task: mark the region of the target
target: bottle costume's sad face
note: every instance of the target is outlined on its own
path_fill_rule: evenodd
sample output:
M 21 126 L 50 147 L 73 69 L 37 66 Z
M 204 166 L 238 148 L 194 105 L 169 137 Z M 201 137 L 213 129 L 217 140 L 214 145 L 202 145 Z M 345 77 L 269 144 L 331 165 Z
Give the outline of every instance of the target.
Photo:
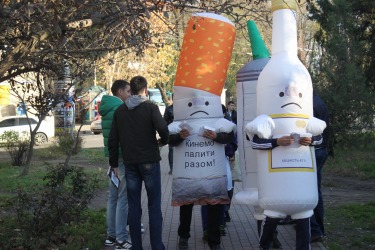
M 303 90 L 300 89 L 297 84 L 292 83 L 286 86 L 285 85 L 284 91 L 280 91 L 279 93 L 279 97 L 281 101 L 281 105 L 282 104 L 280 108 L 286 110 L 290 108 L 292 108 L 288 106 L 296 106 L 293 108 L 299 108 L 302 112 L 303 99 L 304 93 L 303 95 Z
M 293 67 L 288 67 L 283 63 L 275 63 L 271 61 L 267 64 L 275 68 L 281 68 L 282 73 L 277 77 L 272 74 L 272 71 L 268 72 L 262 72 L 259 78 L 257 89 L 257 102 L 258 106 L 257 111 L 258 114 L 303 114 L 312 115 L 312 87 L 311 80 L 306 69 L 296 63 Z M 274 58 L 278 58 L 278 56 L 274 56 Z M 264 71 L 266 71 L 265 67 Z

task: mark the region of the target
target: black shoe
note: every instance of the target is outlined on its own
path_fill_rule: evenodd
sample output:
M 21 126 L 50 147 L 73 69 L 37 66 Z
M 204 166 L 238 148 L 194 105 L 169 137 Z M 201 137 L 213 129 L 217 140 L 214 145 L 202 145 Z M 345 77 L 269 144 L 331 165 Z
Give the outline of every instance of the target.
M 220 244 L 210 247 L 211 250 L 222 250 L 222 248 Z
M 321 235 L 312 235 L 310 241 L 311 243 L 318 242 L 323 242 L 323 236 Z
M 226 211 L 225 214 L 225 222 L 231 222 L 231 218 L 228 211 Z
M 170 175 L 172 175 L 172 170 L 171 170 L 167 173 Z
M 184 238 L 180 237 L 179 240 L 178 247 L 180 250 L 184 250 L 188 249 L 188 238 Z
M 204 230 L 203 233 L 203 238 L 202 236 L 203 241 L 208 241 L 208 235 L 207 230 Z
M 225 225 L 220 225 L 220 235 L 222 236 L 226 236 L 226 234 Z
M 272 241 L 272 248 L 275 249 L 282 249 L 282 245 L 280 241 L 279 241 L 277 237 L 274 237 Z
M 273 234 L 272 243 L 272 248 L 275 249 L 282 249 L 282 245 L 278 239 L 278 232 L 276 229 Z
M 271 250 L 271 248 L 264 248 L 260 246 L 259 245 L 259 249 L 262 250 Z

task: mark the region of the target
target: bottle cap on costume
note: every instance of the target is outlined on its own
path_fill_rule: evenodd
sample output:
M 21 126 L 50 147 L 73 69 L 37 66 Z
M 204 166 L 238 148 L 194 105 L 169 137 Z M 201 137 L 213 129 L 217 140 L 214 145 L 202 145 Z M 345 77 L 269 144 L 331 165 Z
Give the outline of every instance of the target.
M 272 12 L 273 12 L 277 10 L 284 9 L 290 9 L 296 11 L 297 9 L 297 4 L 296 0 L 272 0 Z
M 248 32 L 251 44 L 253 57 L 254 60 L 264 58 L 269 58 L 270 56 L 268 49 L 266 47 L 257 27 L 254 21 L 250 19 L 247 23 Z

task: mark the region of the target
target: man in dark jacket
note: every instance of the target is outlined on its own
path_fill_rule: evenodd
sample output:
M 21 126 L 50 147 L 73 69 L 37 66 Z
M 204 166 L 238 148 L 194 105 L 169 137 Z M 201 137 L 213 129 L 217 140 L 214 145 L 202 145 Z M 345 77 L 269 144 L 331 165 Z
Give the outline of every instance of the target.
M 318 118 L 326 122 L 327 126 L 324 130 L 322 136 L 323 136 L 323 140 L 321 144 L 315 146 L 315 154 L 317 169 L 318 200 L 318 204 L 314 209 L 314 213 L 310 220 L 311 232 L 311 242 L 323 241 L 324 233 L 324 210 L 323 199 L 321 190 L 322 170 L 325 163 L 328 157 L 329 130 L 329 116 L 328 109 L 326 105 L 322 99 L 314 92 L 313 95 L 313 107 L 314 117 Z
M 109 161 L 111 167 L 117 172 L 119 150 L 118 149 L 118 143 L 120 143 L 125 166 L 125 173 L 127 185 L 129 212 L 129 224 L 132 243 L 132 249 L 137 250 L 142 249 L 141 225 L 141 218 L 142 214 L 141 201 L 142 182 L 144 180 L 148 198 L 149 222 L 151 247 L 155 250 L 164 250 L 165 248 L 162 242 L 162 230 L 161 193 L 160 162 L 161 159 L 156 134 L 158 132 L 161 144 L 165 146 L 168 142 L 168 137 L 169 133 L 167 125 L 160 112 L 157 106 L 148 100 L 147 95 L 147 82 L 145 78 L 141 76 L 136 76 L 131 79 L 130 84 L 132 95 L 115 112 L 108 141 L 108 147 L 110 156 Z
M 237 113 L 235 109 L 235 103 L 233 101 L 229 101 L 227 105 L 227 112 L 225 116 L 225 118 L 234 123 L 237 124 Z

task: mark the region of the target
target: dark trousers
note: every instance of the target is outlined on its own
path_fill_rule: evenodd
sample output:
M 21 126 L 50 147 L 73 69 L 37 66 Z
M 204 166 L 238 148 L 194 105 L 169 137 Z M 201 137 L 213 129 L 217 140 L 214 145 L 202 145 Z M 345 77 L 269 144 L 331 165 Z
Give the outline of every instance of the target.
M 234 181 L 232 181 L 232 187 L 233 187 L 232 189 L 228 191 L 228 195 L 230 199 L 231 202 L 234 192 Z M 227 204 L 225 206 L 225 212 L 229 211 L 231 203 Z
M 202 205 L 201 207 L 201 211 L 202 223 L 203 231 L 207 230 L 208 228 L 207 216 L 208 212 L 208 206 L 206 205 Z M 220 214 L 219 225 L 224 225 L 225 227 L 225 211 L 226 205 L 224 204 L 222 204 L 220 210 Z
M 310 218 L 306 218 L 302 219 L 296 219 L 296 250 L 310 250 Z M 262 223 L 260 239 L 259 244 L 262 249 L 271 249 L 273 237 L 273 235 L 280 220 L 279 218 L 274 218 L 266 217 Z
M 317 169 L 318 201 L 317 205 L 314 209 L 314 213 L 310 220 L 311 224 L 311 235 L 314 236 L 324 236 L 324 208 L 323 199 L 322 195 L 321 188 L 322 173 L 323 167 L 327 159 L 328 155 L 326 148 L 320 148 L 322 149 L 317 149 L 315 150 L 315 154 Z
M 208 246 L 212 247 L 220 244 L 220 220 L 221 204 L 217 205 L 207 205 L 207 224 Z M 190 230 L 192 214 L 193 204 L 185 205 L 180 207 L 180 224 L 178 230 L 178 235 L 183 238 L 190 238 Z
M 169 150 L 168 155 L 168 160 L 170 168 L 170 170 L 173 170 L 173 147 L 169 146 L 168 145 Z

